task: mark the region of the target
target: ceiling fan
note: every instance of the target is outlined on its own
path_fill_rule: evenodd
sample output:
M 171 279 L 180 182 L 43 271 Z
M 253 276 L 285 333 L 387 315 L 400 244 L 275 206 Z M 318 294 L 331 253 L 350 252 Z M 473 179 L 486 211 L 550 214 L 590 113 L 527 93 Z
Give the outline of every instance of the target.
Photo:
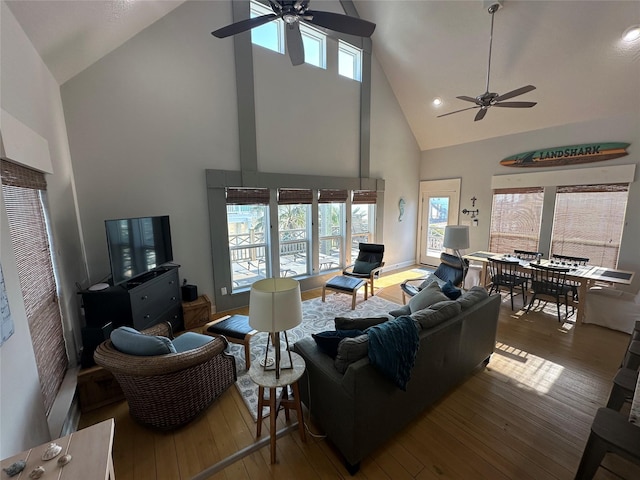
M 462 109 L 440 115 L 437 118 L 446 116 L 468 110 L 475 109 L 480 109 L 476 115 L 474 121 L 482 120 L 490 107 L 525 108 L 530 108 L 536 105 L 536 102 L 514 101 L 516 102 L 504 102 L 504 101 L 531 91 L 537 88 L 532 85 L 523 86 L 517 89 L 501 95 L 489 91 L 489 86 L 491 62 L 492 42 L 493 36 L 494 14 L 502 5 L 498 2 L 494 2 L 488 7 L 488 11 L 491 16 L 491 30 L 489 48 L 489 56 L 486 89 L 485 93 L 474 98 L 467 96 L 457 96 L 456 98 L 477 104 L 475 106 Z
M 370 37 L 375 29 L 375 24 L 361 19 L 341 14 L 321 11 L 312 11 L 308 9 L 309 0 L 268 0 L 273 12 L 268 14 L 236 22 L 212 32 L 215 37 L 223 38 L 247 31 L 276 19 L 283 19 L 286 29 L 286 43 L 290 58 L 293 65 L 299 65 L 304 63 L 304 51 L 302 37 L 300 31 L 300 21 L 304 21 L 317 26 L 326 28 L 334 31 L 362 37 Z

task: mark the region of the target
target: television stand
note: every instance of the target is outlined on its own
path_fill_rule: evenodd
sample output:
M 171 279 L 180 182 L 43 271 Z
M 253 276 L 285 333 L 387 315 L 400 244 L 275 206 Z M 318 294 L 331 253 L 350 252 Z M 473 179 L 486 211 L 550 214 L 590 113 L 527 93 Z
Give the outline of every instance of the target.
M 93 351 L 99 343 L 92 345 L 88 345 L 84 338 L 89 338 L 91 331 L 103 330 L 108 323 L 112 323 L 114 329 L 120 326 L 130 326 L 138 330 L 142 330 L 162 322 L 170 322 L 174 331 L 179 331 L 183 329 L 183 316 L 181 304 L 179 278 L 177 265 L 169 267 L 161 267 L 148 274 L 121 285 L 113 286 L 103 290 L 95 291 L 87 290 L 80 292 L 84 309 L 86 326 L 83 330 L 83 338 L 84 348 Z

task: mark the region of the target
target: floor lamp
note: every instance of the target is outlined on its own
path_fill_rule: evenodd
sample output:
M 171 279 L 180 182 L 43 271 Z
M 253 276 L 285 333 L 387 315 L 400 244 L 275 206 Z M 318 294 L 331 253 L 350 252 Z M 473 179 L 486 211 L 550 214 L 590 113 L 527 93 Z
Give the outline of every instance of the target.
M 279 379 L 281 370 L 293 367 L 286 330 L 290 329 L 300 324 L 302 320 L 302 309 L 300 287 L 299 282 L 293 279 L 285 278 L 270 278 L 257 281 L 253 283 L 250 291 L 249 320 L 250 326 L 257 330 L 270 333 L 267 342 L 264 359 L 262 363 L 265 370 L 273 370 L 277 379 Z M 286 348 L 289 358 L 289 366 L 281 367 L 281 353 L 280 332 L 284 332 Z M 269 347 L 269 339 L 273 339 L 273 344 L 275 352 L 275 362 L 267 356 Z
M 460 253 L 460 250 L 469 248 L 469 227 L 461 225 L 447 225 L 445 228 L 443 246 L 446 248 L 452 249 L 456 254 L 460 260 L 463 273 L 462 281 L 462 285 L 464 288 L 464 283 L 467 271 L 467 265 Z

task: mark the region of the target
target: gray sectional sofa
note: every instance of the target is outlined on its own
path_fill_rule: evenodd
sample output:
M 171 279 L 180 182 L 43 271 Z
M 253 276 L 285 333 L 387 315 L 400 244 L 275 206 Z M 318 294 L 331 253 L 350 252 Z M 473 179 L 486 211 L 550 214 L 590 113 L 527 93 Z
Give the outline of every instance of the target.
M 423 411 L 460 383 L 478 367 L 487 364 L 495 346 L 500 302 L 499 295 L 489 296 L 482 287 L 474 287 L 455 301 L 440 301 L 426 309 L 416 310 L 410 314 L 418 329 L 419 345 L 410 379 L 404 391 L 384 376 L 370 363 L 366 350 L 366 335 L 340 342 L 336 360 L 325 354 L 309 336 L 295 343 L 294 349 L 306 361 L 306 372 L 301 380 L 300 395 L 314 420 L 343 455 L 350 474 L 357 472 L 361 460 L 406 426 Z M 362 325 L 343 318 L 336 329 L 362 328 L 385 320 L 379 319 L 361 319 Z M 342 356 L 341 347 L 356 347 Z

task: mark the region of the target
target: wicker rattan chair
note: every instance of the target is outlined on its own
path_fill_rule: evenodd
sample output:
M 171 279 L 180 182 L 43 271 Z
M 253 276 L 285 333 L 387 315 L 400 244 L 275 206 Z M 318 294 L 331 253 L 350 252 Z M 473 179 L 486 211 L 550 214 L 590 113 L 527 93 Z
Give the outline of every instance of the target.
M 231 385 L 236 381 L 236 371 L 235 358 L 225 352 L 228 343 L 224 337 L 216 337 L 205 345 L 184 352 L 153 356 L 138 356 L 125 354 L 117 350 L 109 339 L 100 344 L 93 355 L 96 363 L 112 373 L 120 385 L 128 402 L 130 415 L 142 424 L 164 430 L 174 429 L 187 424 L 206 408 Z M 172 338 L 171 326 L 167 323 L 162 323 L 141 332 L 150 335 L 159 335 Z

